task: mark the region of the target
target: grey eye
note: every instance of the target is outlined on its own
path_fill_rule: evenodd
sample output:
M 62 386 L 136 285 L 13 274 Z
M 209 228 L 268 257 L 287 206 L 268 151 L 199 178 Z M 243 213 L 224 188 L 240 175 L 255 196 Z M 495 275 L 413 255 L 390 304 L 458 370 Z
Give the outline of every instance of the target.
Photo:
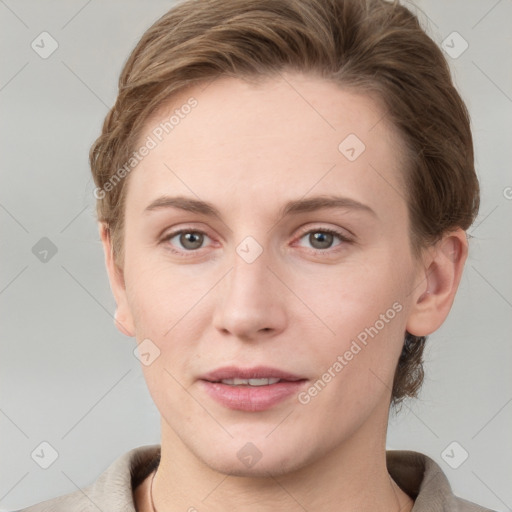
M 179 246 L 186 250 L 195 250 L 200 248 L 204 242 L 205 235 L 202 233 L 194 231 L 182 231 L 169 238 L 169 240 L 172 243 L 173 238 L 178 238 Z
M 330 233 L 319 231 L 309 233 L 309 239 L 308 239 L 312 246 L 316 249 L 325 249 L 330 248 L 333 242 L 334 236 Z
M 204 238 L 202 234 L 194 232 L 187 233 L 182 233 L 180 236 L 180 242 L 184 248 L 189 249 L 195 249 L 200 248 L 203 242 Z

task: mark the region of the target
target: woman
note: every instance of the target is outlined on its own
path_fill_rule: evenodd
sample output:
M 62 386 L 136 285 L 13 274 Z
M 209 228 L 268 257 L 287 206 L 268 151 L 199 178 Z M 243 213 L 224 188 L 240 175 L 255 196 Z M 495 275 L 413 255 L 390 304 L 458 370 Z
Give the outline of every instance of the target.
M 428 511 L 484 509 L 454 496 L 444 474 L 434 461 L 419 453 L 385 450 L 388 411 L 406 397 L 415 397 L 422 381 L 422 353 L 427 336 L 440 327 L 452 306 L 468 252 L 467 230 L 478 212 L 479 190 L 473 162 L 473 148 L 467 109 L 453 86 L 444 56 L 405 7 L 380 0 L 189 0 L 173 8 L 145 33 L 122 70 L 118 97 L 90 154 L 99 224 L 111 286 L 117 303 L 116 326 L 136 341 L 147 385 L 161 416 L 161 445 L 135 448 L 120 458 L 88 488 L 24 509 L 130 511 L 317 510 Z

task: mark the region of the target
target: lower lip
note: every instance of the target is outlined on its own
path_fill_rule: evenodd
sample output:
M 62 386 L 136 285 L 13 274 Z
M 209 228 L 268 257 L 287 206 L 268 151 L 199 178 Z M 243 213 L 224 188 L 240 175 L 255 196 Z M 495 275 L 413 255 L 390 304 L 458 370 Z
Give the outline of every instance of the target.
M 290 381 L 282 381 L 274 384 L 263 386 L 234 386 L 201 380 L 202 385 L 207 393 L 215 400 L 222 405 L 230 409 L 243 411 L 254 412 L 263 411 L 268 409 L 294 395 L 297 395 L 299 391 L 305 384 L 306 380 Z

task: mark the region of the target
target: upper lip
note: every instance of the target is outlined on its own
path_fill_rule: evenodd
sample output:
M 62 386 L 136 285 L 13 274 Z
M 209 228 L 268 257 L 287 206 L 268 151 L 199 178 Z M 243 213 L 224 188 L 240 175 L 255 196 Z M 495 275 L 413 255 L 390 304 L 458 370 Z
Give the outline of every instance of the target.
M 270 367 L 262 366 L 243 368 L 232 366 L 228 366 L 226 367 L 219 368 L 200 377 L 200 379 L 212 382 L 219 382 L 225 379 L 231 379 L 235 378 L 244 379 L 273 378 L 277 378 L 288 381 L 295 381 L 302 380 L 305 378 L 282 370 Z

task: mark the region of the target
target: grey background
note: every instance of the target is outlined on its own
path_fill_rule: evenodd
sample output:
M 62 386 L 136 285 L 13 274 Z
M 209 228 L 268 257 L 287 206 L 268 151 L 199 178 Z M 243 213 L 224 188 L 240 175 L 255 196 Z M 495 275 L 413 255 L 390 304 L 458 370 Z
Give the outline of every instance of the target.
M 2 264 L 0 268 L 0 305 L 2 317 L 0 394 L 0 510 L 14 510 L 91 484 L 118 456 L 137 446 L 159 442 L 159 414 L 148 393 L 134 349 L 135 341 L 119 334 L 112 323 L 115 304 L 110 291 L 94 216 L 93 184 L 88 167 L 87 153 L 115 96 L 118 76 L 126 57 L 144 30 L 172 6 L 172 1 L 81 1 L 0 0 L 0 29 L 2 60 L 0 83 L 1 131 L 0 215 L 2 234 Z M 406 403 L 400 414 L 391 416 L 388 440 L 389 449 L 413 449 L 431 456 L 442 466 L 458 495 L 500 511 L 512 509 L 512 403 L 511 342 L 512 294 L 511 252 L 512 164 L 512 68 L 512 0 L 426 0 L 407 5 L 419 14 L 424 27 L 439 45 L 455 30 L 469 43 L 469 48 L 456 59 L 448 57 L 457 85 L 471 113 L 478 171 L 482 188 L 481 214 L 473 227 L 469 257 L 455 304 L 447 322 L 430 338 L 426 356 L 426 380 L 420 400 Z M 470 455 L 458 469 L 452 469 L 440 454 L 452 441 L 457 441 Z M 58 451 L 58 459 L 47 469 L 42 469 L 30 455 L 45 440 Z M 53 54 L 44 60 L 30 46 L 43 30 L 49 32 L 59 45 Z M 43 263 L 31 250 L 44 236 L 51 240 L 58 252 Z

